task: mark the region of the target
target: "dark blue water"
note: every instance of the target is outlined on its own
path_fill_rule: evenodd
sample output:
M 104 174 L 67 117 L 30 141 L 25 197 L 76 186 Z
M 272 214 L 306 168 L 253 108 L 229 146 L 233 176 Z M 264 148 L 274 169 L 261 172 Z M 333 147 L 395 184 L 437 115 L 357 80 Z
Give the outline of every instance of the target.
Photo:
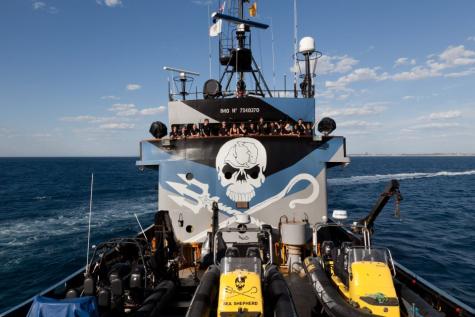
M 140 172 L 135 166 L 135 158 L 16 158 L 12 159 L 0 159 L 0 311 L 20 302 L 59 280 L 85 264 L 90 174 L 94 172 L 95 183 L 92 228 L 92 242 L 96 243 L 115 236 L 135 234 L 139 229 L 133 213 L 136 213 L 145 226 L 151 223 L 156 209 L 156 173 L 151 171 Z M 401 207 L 402 219 L 393 218 L 393 203 L 388 206 L 378 220 L 374 238 L 376 243 L 390 247 L 396 260 L 436 285 L 470 305 L 475 306 L 475 177 L 475 157 L 366 157 L 352 159 L 352 163 L 346 168 L 333 168 L 329 173 L 329 200 L 331 209 L 347 209 L 352 219 L 357 219 L 367 213 L 389 179 L 399 178 L 404 199 Z

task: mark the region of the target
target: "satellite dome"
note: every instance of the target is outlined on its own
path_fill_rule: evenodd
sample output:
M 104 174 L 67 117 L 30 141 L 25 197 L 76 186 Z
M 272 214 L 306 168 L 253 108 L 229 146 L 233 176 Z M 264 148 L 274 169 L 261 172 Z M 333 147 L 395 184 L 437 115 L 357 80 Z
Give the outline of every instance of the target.
M 302 53 L 310 53 L 315 51 L 315 41 L 313 37 L 304 37 L 300 40 L 299 45 L 299 52 Z

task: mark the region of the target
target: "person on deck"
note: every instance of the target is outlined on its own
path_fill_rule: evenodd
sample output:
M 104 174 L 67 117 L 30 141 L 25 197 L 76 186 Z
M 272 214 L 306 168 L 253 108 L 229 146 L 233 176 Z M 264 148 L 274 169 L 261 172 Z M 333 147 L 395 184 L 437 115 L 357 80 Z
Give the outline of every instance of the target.
M 209 123 L 209 119 L 204 119 L 204 122 L 201 128 L 201 134 L 203 137 L 207 137 L 211 136 L 211 128 Z
M 172 125 L 172 130 L 169 135 L 171 139 L 177 139 L 179 137 L 179 133 L 177 129 L 177 126 L 176 125 Z
M 283 134 L 288 135 L 293 133 L 293 127 L 289 121 L 288 120 L 285 124 L 283 129 L 282 130 Z
M 265 135 L 268 134 L 268 126 L 265 122 L 263 118 L 264 117 L 260 117 L 256 127 L 257 133 L 261 135 Z
M 228 136 L 229 134 L 229 129 L 228 129 L 225 121 L 222 121 L 221 124 L 219 131 L 219 136 Z
M 313 134 L 313 129 L 311 123 L 307 123 L 305 130 L 305 136 L 312 136 Z
M 247 129 L 244 122 L 241 122 L 240 126 L 239 127 L 239 135 L 243 136 L 247 135 Z
M 281 121 L 275 121 L 274 124 L 274 131 L 272 131 L 272 134 L 275 135 L 280 135 L 282 134 L 282 130 L 283 126 Z
M 248 131 L 248 135 L 255 135 L 257 134 L 257 130 L 254 123 L 252 121 L 249 125 Z
M 274 122 L 270 122 L 268 130 L 268 134 L 271 135 L 277 135 L 280 133 L 277 130 Z
M 233 123 L 231 129 L 229 131 L 229 135 L 232 136 L 238 136 L 239 134 L 239 130 L 236 124 L 237 123 Z
M 189 133 L 187 129 L 186 125 L 183 125 L 180 130 L 179 135 L 182 139 L 187 138 L 189 135 Z
M 189 133 L 190 133 L 191 138 L 192 137 L 199 137 L 200 135 L 200 131 L 197 125 L 198 124 L 193 124 L 192 128 Z
M 298 121 L 296 125 L 295 124 L 294 133 L 295 133 L 299 135 L 304 135 L 306 127 L 305 126 L 302 119 L 298 119 Z

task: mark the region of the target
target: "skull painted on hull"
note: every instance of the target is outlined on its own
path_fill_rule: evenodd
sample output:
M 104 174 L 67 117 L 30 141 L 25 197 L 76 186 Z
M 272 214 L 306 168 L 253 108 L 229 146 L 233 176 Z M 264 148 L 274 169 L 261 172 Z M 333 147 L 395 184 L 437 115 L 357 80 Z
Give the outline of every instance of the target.
M 239 202 L 249 202 L 255 195 L 255 189 L 260 187 L 265 180 L 264 172 L 266 168 L 267 156 L 265 148 L 258 140 L 251 138 L 236 138 L 225 143 L 220 149 L 216 158 L 216 167 L 221 185 L 226 188 L 226 194 L 232 201 Z

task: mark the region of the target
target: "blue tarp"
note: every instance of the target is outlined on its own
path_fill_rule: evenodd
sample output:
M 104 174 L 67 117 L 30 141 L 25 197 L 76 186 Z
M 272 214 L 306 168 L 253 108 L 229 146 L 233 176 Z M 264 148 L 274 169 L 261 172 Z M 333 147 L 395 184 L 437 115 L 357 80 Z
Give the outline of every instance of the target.
M 99 317 L 97 305 L 95 297 L 90 296 L 70 299 L 54 299 L 42 296 L 36 296 L 33 300 L 33 302 L 28 314 L 27 317 L 95 317 Z

